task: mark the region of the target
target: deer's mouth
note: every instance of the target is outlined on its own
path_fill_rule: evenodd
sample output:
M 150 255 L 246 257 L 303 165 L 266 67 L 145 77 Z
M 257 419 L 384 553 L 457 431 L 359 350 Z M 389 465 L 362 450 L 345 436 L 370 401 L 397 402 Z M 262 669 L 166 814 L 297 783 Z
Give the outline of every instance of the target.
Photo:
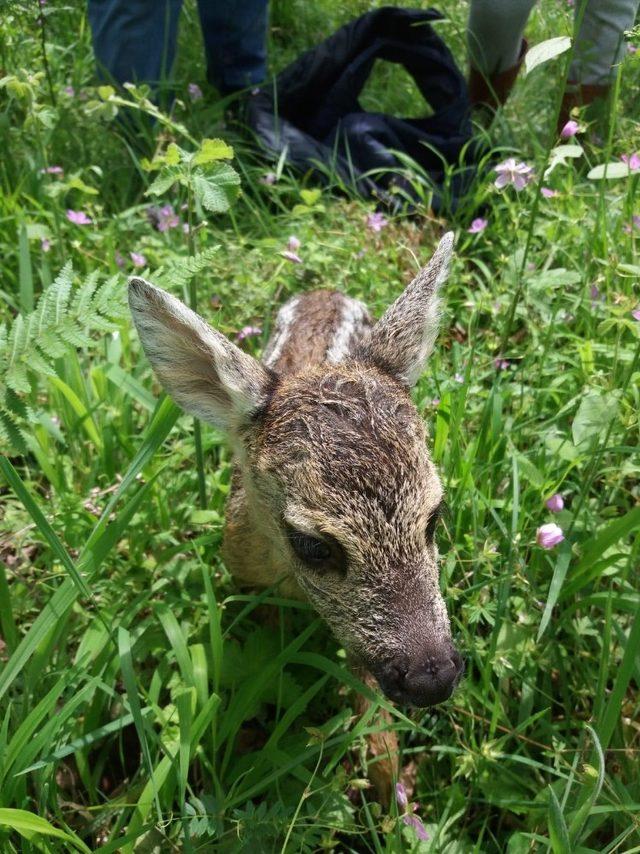
M 437 655 L 429 655 L 413 662 L 403 659 L 388 662 L 378 667 L 373 667 L 372 671 L 385 695 L 391 700 L 400 704 L 421 707 L 435 706 L 450 698 L 461 678 L 464 671 L 464 660 L 458 651 L 452 646 L 448 646 Z

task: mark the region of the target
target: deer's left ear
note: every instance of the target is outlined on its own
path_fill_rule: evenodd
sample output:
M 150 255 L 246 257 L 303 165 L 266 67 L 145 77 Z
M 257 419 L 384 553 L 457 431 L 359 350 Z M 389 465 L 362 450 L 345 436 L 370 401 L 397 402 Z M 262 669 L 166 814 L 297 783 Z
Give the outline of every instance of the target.
M 441 240 L 432 258 L 372 329 L 370 335 L 358 352 L 358 359 L 374 364 L 411 388 L 415 384 L 423 371 L 425 362 L 433 349 L 439 326 L 439 289 L 446 279 L 453 252 L 454 235 L 449 231 Z

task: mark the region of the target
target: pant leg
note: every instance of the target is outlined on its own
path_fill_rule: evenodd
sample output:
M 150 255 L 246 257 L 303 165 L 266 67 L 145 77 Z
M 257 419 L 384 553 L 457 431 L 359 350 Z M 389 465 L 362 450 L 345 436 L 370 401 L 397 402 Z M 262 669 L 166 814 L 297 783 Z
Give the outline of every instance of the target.
M 580 23 L 574 46 L 574 57 L 570 70 L 569 78 L 572 82 L 589 85 L 607 85 L 612 75 L 612 67 L 621 60 L 625 47 L 622 33 L 633 26 L 640 4 L 639 0 L 576 0 L 576 21 Z M 584 2 L 584 10 L 580 9 Z
M 94 50 L 100 74 L 119 83 L 132 82 L 145 82 L 155 87 L 169 76 L 176 50 L 177 29 L 182 0 L 88 0 L 88 16 L 92 32 Z
M 266 44 L 268 17 L 268 0 L 198 0 L 198 8 L 201 22 L 207 62 L 207 79 L 223 94 L 261 83 L 266 75 Z
M 467 41 L 470 60 L 472 67 L 479 71 L 488 78 L 514 66 L 518 60 L 525 27 L 536 0 L 471 0 L 467 31 Z

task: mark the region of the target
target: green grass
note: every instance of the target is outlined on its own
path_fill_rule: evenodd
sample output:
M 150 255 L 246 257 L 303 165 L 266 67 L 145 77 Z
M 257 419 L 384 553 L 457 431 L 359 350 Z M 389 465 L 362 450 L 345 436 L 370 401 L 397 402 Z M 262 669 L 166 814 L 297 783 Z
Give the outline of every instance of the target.
M 92 89 L 93 57 L 81 6 L 46 6 L 47 81 L 33 4 L 15 2 L 5 11 L 0 26 L 0 242 L 1 248 L 0 347 L 0 851 L 98 851 L 617 852 L 640 851 L 640 595 L 636 586 L 640 561 L 640 323 L 630 314 L 640 301 L 639 228 L 628 228 L 640 211 L 639 176 L 590 180 L 589 169 L 640 149 L 637 103 L 640 52 L 621 63 L 607 133 L 589 133 L 582 156 L 543 174 L 553 145 L 553 104 L 567 65 L 562 56 L 523 78 L 491 132 L 496 157 L 516 156 L 536 166 L 536 181 L 520 193 L 495 190 L 490 171 L 478 179 L 455 216 L 436 221 L 423 203 L 414 217 L 398 216 L 378 235 L 365 227 L 370 205 L 283 170 L 274 186 L 260 183 L 268 165 L 225 122 L 214 93 L 205 87 L 195 7 L 185 4 L 173 112 L 151 128 L 142 114 L 136 142 L 113 120 L 118 106 Z M 451 701 L 435 710 L 393 712 L 404 764 L 417 764 L 415 800 L 431 839 L 425 843 L 372 798 L 362 746 L 376 718 L 354 718 L 352 690 L 359 685 L 328 631 L 307 606 L 283 599 L 277 589 L 256 593 L 236 589 L 219 555 L 231 457 L 222 437 L 203 424 L 199 454 L 192 421 L 159 393 L 124 306 L 126 275 L 134 270 L 129 252 L 144 253 L 149 277 L 193 304 L 230 337 L 247 324 L 264 331 L 242 345 L 259 354 L 277 306 L 293 293 L 327 284 L 365 300 L 378 315 L 427 258 L 445 224 L 457 231 L 457 259 L 446 292 L 442 336 L 414 398 L 429 426 L 432 449 L 447 488 L 449 513 L 441 532 L 442 580 L 456 638 L 467 659 L 467 674 Z M 214 136 L 232 143 L 242 190 L 227 212 L 208 211 L 191 181 L 150 198 L 144 161 L 174 142 L 189 153 Z M 275 70 L 369 5 L 362 0 L 344 3 L 273 0 L 270 57 Z M 378 66 L 363 101 L 394 112 L 420 108 L 407 78 Z M 534 11 L 529 27 L 532 43 L 570 32 L 570 9 L 547 0 Z M 450 3 L 441 30 L 463 64 L 466 3 Z M 171 204 L 192 230 L 156 231 L 145 216 L 149 204 Z M 535 545 L 536 529 L 551 520 L 563 527 L 566 542 L 547 552 Z M 302 266 L 291 265 L 279 255 L 292 233 L 301 240 Z M 565 497 L 565 510 L 552 515 L 543 502 L 556 491 Z M 192 104 L 186 93 L 191 80 L 205 88 L 205 100 Z M 85 210 L 94 224 L 73 225 L 64 213 Z M 490 224 L 479 236 L 466 231 L 480 212 Z M 206 475 L 206 506 L 198 473 Z M 65 175 L 41 173 L 61 165 Z

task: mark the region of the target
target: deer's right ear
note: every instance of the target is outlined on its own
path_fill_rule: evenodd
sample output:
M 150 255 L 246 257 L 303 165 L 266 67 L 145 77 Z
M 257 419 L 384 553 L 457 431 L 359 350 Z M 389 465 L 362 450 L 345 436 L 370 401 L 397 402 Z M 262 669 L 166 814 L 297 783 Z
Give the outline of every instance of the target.
M 255 359 L 242 351 L 179 300 L 141 278 L 135 277 L 129 280 L 129 306 L 145 352 L 164 388 L 184 410 L 227 432 L 235 432 L 263 405 L 274 376 Z

